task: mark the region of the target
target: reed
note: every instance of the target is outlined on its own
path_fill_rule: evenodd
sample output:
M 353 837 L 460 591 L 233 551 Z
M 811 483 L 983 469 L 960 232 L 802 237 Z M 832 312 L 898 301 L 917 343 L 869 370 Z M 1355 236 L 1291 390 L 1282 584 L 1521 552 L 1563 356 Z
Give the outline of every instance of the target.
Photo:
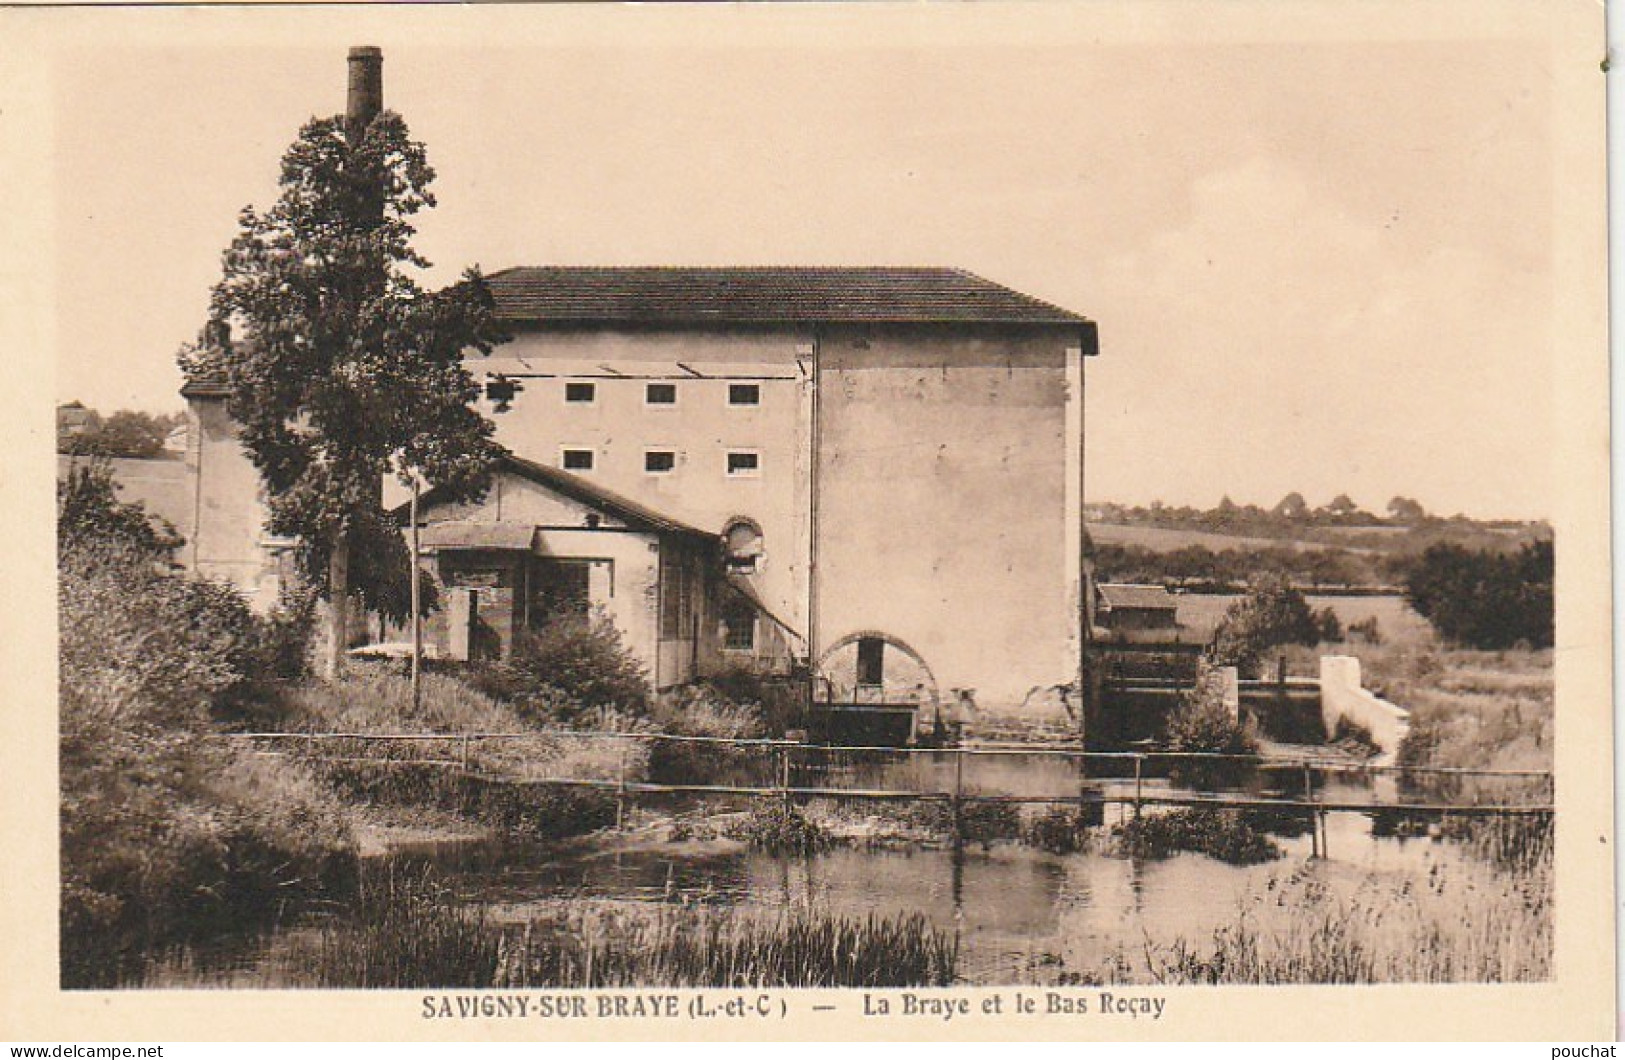
M 773 916 L 744 915 L 735 910 L 671 905 L 629 906 L 606 903 L 571 903 L 556 914 L 519 924 L 495 923 L 483 909 L 464 906 L 420 881 L 390 882 L 366 898 L 355 923 L 326 929 L 315 964 L 313 985 L 334 988 L 584 988 L 642 986 L 896 987 L 949 985 L 956 980 L 958 936 L 933 928 L 921 913 L 851 918 L 799 907 Z
M 1235 923 L 1219 927 L 1206 942 L 1178 938 L 1164 945 L 1147 941 L 1138 962 L 1126 954 L 1117 955 L 1118 978 L 1169 984 L 1292 984 L 1527 982 L 1549 980 L 1552 970 L 1551 872 L 1549 863 L 1531 871 L 1461 880 L 1458 873 L 1435 873 L 1422 882 L 1369 880 L 1352 894 L 1334 894 L 1310 873 L 1301 873 L 1274 891 L 1271 899 L 1292 909 L 1284 929 L 1265 930 L 1245 911 Z M 1461 915 L 1470 902 L 1473 915 Z

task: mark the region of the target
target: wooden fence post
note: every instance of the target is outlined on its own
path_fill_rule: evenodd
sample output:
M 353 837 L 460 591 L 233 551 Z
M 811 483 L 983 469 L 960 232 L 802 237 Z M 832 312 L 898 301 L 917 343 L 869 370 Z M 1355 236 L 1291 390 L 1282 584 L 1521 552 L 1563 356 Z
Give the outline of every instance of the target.
M 617 769 L 616 820 L 616 830 L 621 831 L 624 826 L 624 821 L 626 789 L 626 773 L 627 741 L 625 737 L 618 740 Z
M 1134 804 L 1133 809 L 1135 822 L 1139 820 L 1141 814 L 1142 792 L 1142 767 L 1144 756 L 1137 753 L 1134 757 Z
M 787 744 L 783 744 L 778 747 L 779 757 L 779 777 L 782 800 L 784 807 L 787 812 L 791 809 L 792 801 L 790 790 L 791 784 L 791 756 L 792 747 Z
M 1320 857 L 1319 823 L 1316 811 L 1312 805 L 1308 811 L 1311 830 L 1312 858 Z M 1312 772 L 1308 762 L 1303 762 L 1303 777 L 1305 786 L 1304 801 L 1314 803 L 1314 794 Z
M 964 842 L 963 813 L 963 766 L 965 750 L 960 747 L 952 750 L 955 765 L 954 776 L 953 813 L 954 844 L 956 848 L 962 847 Z

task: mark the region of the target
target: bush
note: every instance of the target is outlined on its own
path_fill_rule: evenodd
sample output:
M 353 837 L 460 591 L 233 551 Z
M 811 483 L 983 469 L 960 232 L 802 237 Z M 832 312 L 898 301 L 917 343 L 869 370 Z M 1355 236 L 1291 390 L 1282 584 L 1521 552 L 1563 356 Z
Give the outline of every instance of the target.
M 1376 616 L 1372 615 L 1365 619 L 1350 623 L 1347 628 L 1347 633 L 1350 640 L 1361 640 L 1370 645 L 1381 645 L 1383 641 Z
M 1088 849 L 1090 828 L 1087 818 L 1077 810 L 1054 809 L 1036 818 L 1026 827 L 1024 838 L 1027 844 L 1050 853 L 1064 856 Z
M 810 820 L 793 807 L 776 802 L 755 804 L 749 815 L 729 829 L 729 836 L 772 855 L 788 854 L 802 856 L 813 854 L 828 848 L 833 842 L 830 833 L 817 823 Z
M 1223 703 L 1210 675 L 1204 675 L 1179 708 L 1170 713 L 1164 723 L 1163 748 L 1172 752 L 1243 756 L 1252 756 L 1258 753 L 1258 742 L 1251 727 L 1233 718 Z M 1174 781 L 1197 789 L 1208 790 L 1234 785 L 1253 771 L 1255 764 L 1249 761 L 1228 761 L 1221 759 L 1171 759 L 1169 774 Z
M 71 533 L 60 544 L 58 593 L 63 985 L 107 985 L 127 975 L 151 948 L 225 926 L 239 929 L 341 887 L 352 850 L 347 830 L 306 776 L 286 765 L 247 761 L 213 739 L 212 712 L 248 693 L 264 642 L 264 627 L 230 589 L 169 572 L 143 537 L 114 531 L 102 535 Z
M 566 616 L 555 619 L 540 630 L 516 634 L 509 659 L 473 665 L 467 675 L 470 684 L 490 697 L 513 705 L 533 721 L 573 724 L 585 713 L 602 708 L 642 717 L 650 710 L 650 690 L 642 666 L 627 652 L 613 623 L 600 613 L 587 617 Z
M 753 709 L 761 721 L 763 735 L 781 737 L 790 729 L 804 729 L 806 725 L 807 685 L 793 678 L 775 675 L 765 675 L 751 669 L 737 668 L 707 677 L 699 686 L 710 698 Z
M 121 502 L 116 498 L 117 486 L 106 460 L 93 460 L 70 468 L 68 476 L 57 484 L 57 528 L 59 551 L 78 546 L 98 544 L 117 544 L 146 554 L 156 562 L 184 543 L 172 525 L 148 514 L 142 505 Z
M 1255 829 L 1240 811 L 1202 808 L 1188 808 L 1165 813 L 1145 815 L 1112 827 L 1112 832 L 1120 856 L 1158 860 L 1180 851 L 1199 853 L 1234 865 L 1251 865 L 1282 857 L 1279 846 Z

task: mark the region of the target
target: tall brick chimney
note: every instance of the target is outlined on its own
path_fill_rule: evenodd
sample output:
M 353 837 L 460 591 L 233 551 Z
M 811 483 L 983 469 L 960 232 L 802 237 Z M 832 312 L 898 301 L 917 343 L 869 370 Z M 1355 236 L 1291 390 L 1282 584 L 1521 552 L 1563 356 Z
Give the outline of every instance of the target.
M 346 133 L 353 142 L 359 138 L 373 119 L 379 114 L 383 106 L 382 66 L 383 60 L 381 49 L 374 46 L 357 46 L 350 49 L 348 55 L 348 84 L 346 114 Z

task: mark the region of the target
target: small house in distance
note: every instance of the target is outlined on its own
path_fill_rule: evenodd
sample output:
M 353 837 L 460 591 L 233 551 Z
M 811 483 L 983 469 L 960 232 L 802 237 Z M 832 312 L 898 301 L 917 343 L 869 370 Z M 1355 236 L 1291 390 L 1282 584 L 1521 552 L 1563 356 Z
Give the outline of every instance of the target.
M 1175 630 L 1179 627 L 1177 598 L 1164 586 L 1114 583 L 1101 583 L 1096 586 L 1097 600 L 1096 623 L 1110 633 L 1134 632 L 1156 630 Z

